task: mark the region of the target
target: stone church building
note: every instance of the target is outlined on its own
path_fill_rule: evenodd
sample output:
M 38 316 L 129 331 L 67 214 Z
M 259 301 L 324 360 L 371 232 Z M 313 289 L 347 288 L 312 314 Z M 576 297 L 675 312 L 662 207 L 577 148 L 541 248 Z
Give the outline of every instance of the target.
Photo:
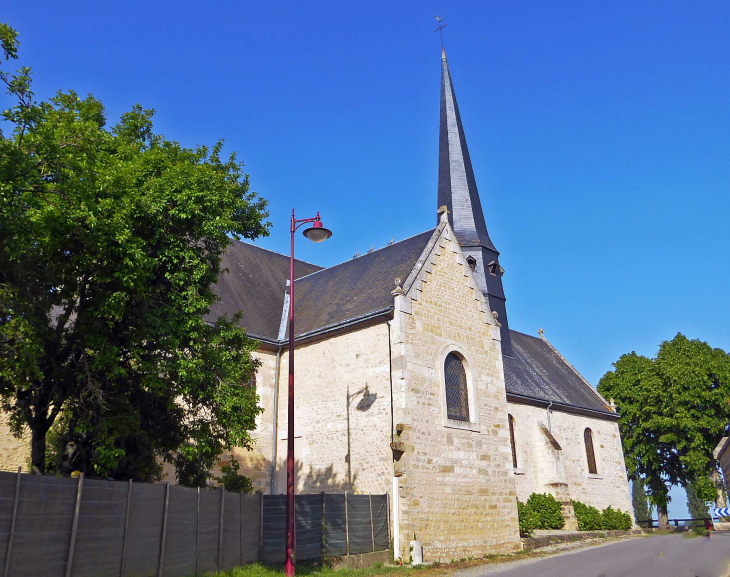
M 298 493 L 343 492 L 389 494 L 391 527 L 396 557 L 409 558 L 409 541 L 415 537 L 423 543 L 425 562 L 520 550 L 516 499 L 525 501 L 532 492 L 550 493 L 563 503 L 568 528 L 578 528 L 569 500 L 578 500 L 601 509 L 609 505 L 630 513 L 632 509 L 616 412 L 543 336 L 532 336 L 510 329 L 498 252 L 488 234 L 445 53 L 442 66 L 436 227 L 333 267 L 325 268 L 296 260 L 296 399 L 295 448 Z M 258 416 L 254 451 L 233 450 L 244 474 L 252 478 L 257 490 L 276 495 L 286 491 L 288 336 L 287 330 L 289 257 L 235 240 L 224 256 L 222 265 L 230 271 L 220 277 L 211 318 L 243 312 L 241 323 L 261 344 L 255 355 L 263 362 L 254 379 L 263 413 Z M 5 434 L 0 459 L 5 468 L 24 464 L 25 444 Z
M 616 414 L 610 405 L 543 336 L 531 336 L 509 328 L 499 255 L 487 230 L 445 53 L 442 66 L 437 206 L 437 227 L 327 269 L 298 260 L 295 265 L 296 327 L 296 398 L 295 447 L 298 492 L 389 493 L 396 556 L 408 557 L 409 542 L 415 536 L 423 543 L 425 561 L 520 550 L 516 499 L 526 500 L 532 492 L 551 493 L 563 503 L 568 528 L 578 528 L 569 500 L 631 512 L 632 508 Z M 244 473 L 254 479 L 256 488 L 268 494 L 286 492 L 287 399 L 288 256 L 236 241 L 226 253 L 223 264 L 231 272 L 220 277 L 217 291 L 221 299 L 210 313 L 214 317 L 243 311 L 242 325 L 262 343 L 256 354 L 263 364 L 254 379 L 264 412 L 258 418 L 255 450 L 235 452 Z

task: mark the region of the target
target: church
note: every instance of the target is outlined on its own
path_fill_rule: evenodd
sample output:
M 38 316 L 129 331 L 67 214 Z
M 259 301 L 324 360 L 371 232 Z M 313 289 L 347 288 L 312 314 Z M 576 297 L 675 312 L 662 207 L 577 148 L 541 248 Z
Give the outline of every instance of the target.
M 530 335 L 510 329 L 498 250 L 488 233 L 446 56 L 442 52 L 438 177 L 434 228 L 330 268 L 295 261 L 296 331 L 295 451 L 298 493 L 343 492 L 388 494 L 395 556 L 408 560 L 410 540 L 416 538 L 423 543 L 425 562 L 520 550 L 516 500 L 525 501 L 531 493 L 551 493 L 562 503 L 567 529 L 578 529 L 570 499 L 603 508 L 609 505 L 626 512 L 633 511 L 615 410 L 541 334 Z M 268 494 L 286 493 L 288 294 L 289 257 L 235 240 L 224 255 L 223 266 L 229 270 L 217 283 L 218 302 L 211 311 L 211 318 L 243 312 L 241 323 L 261 344 L 255 355 L 263 362 L 254 379 L 263 412 L 258 418 L 253 451 L 234 450 L 243 474 L 253 478 L 256 489 Z

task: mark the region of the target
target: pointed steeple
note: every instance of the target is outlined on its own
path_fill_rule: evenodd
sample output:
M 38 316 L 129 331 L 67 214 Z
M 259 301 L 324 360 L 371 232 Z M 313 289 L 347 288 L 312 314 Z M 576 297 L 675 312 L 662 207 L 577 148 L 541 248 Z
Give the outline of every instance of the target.
M 492 311 L 497 313 L 497 319 L 501 326 L 502 351 L 504 355 L 513 356 L 506 311 L 505 297 L 502 285 L 502 275 L 504 271 L 499 264 L 499 254 L 489 236 L 474 175 L 461 119 L 445 52 L 442 47 L 442 63 L 437 207 L 446 205 L 449 211 L 449 220 L 462 250 L 467 257 L 482 291 L 487 298 Z

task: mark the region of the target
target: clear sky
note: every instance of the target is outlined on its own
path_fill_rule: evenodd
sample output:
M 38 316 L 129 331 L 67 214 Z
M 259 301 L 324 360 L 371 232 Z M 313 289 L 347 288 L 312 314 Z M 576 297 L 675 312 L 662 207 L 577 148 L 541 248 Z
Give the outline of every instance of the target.
M 44 99 L 60 88 L 92 93 L 106 104 L 111 124 L 135 103 L 157 109 L 156 130 L 186 145 L 211 144 L 222 137 L 246 164 L 253 188 L 270 201 L 272 230 L 261 246 L 288 253 L 288 219 L 293 206 L 303 218 L 318 210 L 335 235 L 324 245 L 298 241 L 298 257 L 327 266 L 435 226 L 441 53 L 434 15 L 443 16 L 445 45 L 490 234 L 500 252 L 511 328 L 535 335 L 538 328 L 594 385 L 620 354 L 633 350 L 649 356 L 679 331 L 730 351 L 730 231 L 730 4 L 726 1 L 508 1 L 438 2 L 429 0 L 371 1 L 133 1 L 121 2 L 5 0 L 0 18 L 20 31 L 22 64 L 34 67 L 36 94 Z M 669 515 L 686 515 L 684 492 L 675 492 Z

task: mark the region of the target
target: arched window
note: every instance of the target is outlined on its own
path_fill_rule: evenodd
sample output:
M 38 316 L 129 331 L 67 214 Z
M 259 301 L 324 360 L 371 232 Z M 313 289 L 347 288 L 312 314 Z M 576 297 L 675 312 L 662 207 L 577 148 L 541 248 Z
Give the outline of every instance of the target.
M 514 429 L 514 419 L 512 415 L 508 413 L 508 418 L 510 438 L 511 445 L 512 457 L 513 468 L 518 468 L 517 456 L 516 449 Z
M 447 405 L 447 418 L 460 421 L 469 421 L 468 391 L 466 372 L 462 358 L 452 352 L 447 355 L 444 366 L 446 399 Z
M 243 386 L 254 387 L 255 389 L 256 385 L 256 374 L 257 373 L 253 372 L 250 378 L 247 382 L 243 383 Z
M 590 428 L 586 428 L 584 432 L 584 440 L 588 466 L 588 470 L 589 474 L 597 474 L 597 470 L 592 438 L 592 432 Z

